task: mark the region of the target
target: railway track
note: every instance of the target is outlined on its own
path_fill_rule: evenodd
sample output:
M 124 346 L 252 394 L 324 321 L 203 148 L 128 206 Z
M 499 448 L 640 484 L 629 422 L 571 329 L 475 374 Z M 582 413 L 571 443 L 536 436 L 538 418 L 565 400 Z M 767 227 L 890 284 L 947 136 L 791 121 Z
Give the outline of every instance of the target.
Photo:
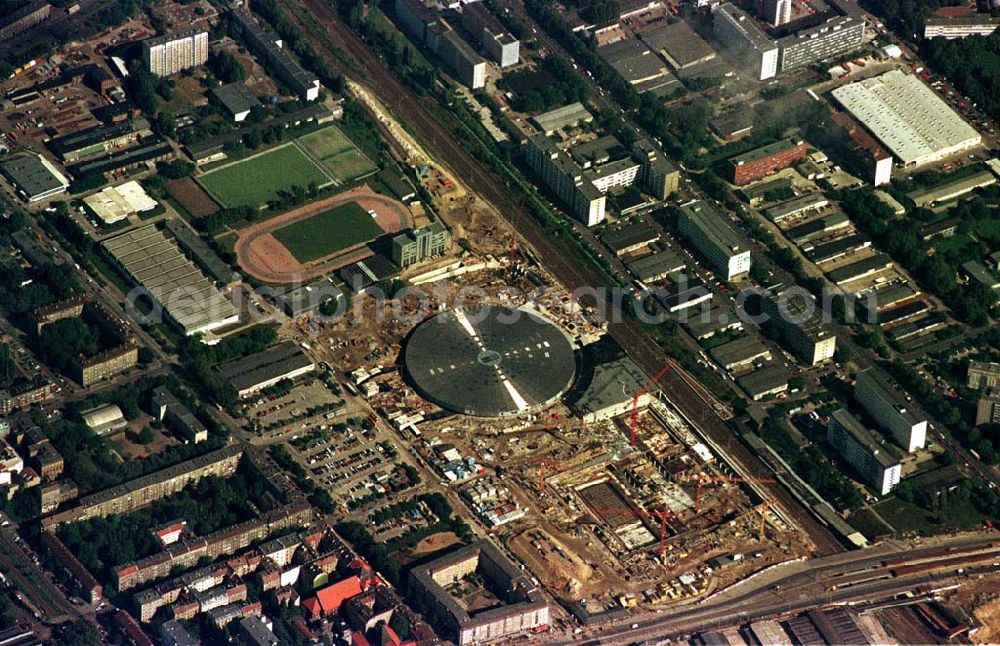
M 606 278 L 589 263 L 576 264 L 565 257 L 564 253 L 537 222 L 494 176 L 485 171 L 476 157 L 459 144 L 451 132 L 433 117 L 422 102 L 382 62 L 372 49 L 341 21 L 334 10 L 322 0 L 302 0 L 301 5 L 325 31 L 321 39 L 311 30 L 312 26 L 297 13 L 289 12 L 289 17 L 303 28 L 303 32 L 317 50 L 326 52 L 330 63 L 343 75 L 362 79 L 371 92 L 413 131 L 432 154 L 440 158 L 452 169 L 461 169 L 461 176 L 471 189 L 494 206 L 528 245 L 534 248 L 544 265 L 568 290 L 606 285 Z M 689 382 L 694 380 L 678 369 L 667 371 L 658 385 L 673 403 L 707 434 L 750 474 L 767 474 L 767 466 L 746 446 L 719 416 L 715 406 Z M 608 322 L 608 332 L 649 375 L 657 374 L 666 362 L 665 352 L 633 320 L 623 317 L 620 321 Z M 791 515 L 824 555 L 841 552 L 845 549 L 782 485 L 774 484 L 767 490 Z M 346 54 L 352 65 L 344 64 L 336 49 Z

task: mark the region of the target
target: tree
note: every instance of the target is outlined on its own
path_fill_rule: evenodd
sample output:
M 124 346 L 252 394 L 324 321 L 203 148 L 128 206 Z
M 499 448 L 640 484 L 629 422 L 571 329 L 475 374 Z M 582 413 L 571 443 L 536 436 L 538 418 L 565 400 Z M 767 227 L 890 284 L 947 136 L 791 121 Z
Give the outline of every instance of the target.
M 163 137 L 172 138 L 176 135 L 176 121 L 173 115 L 164 111 L 157 112 L 154 122 L 154 130 Z
M 159 173 L 169 179 L 179 179 L 190 176 L 196 168 L 194 164 L 185 160 L 180 159 L 176 159 L 164 164 Z
M 222 52 L 218 55 L 213 57 L 210 61 L 210 68 L 215 76 L 225 83 L 240 82 L 246 80 L 246 73 L 241 63 L 233 56 L 227 52 Z
M 81 618 L 62 625 L 53 635 L 53 644 L 60 646 L 100 646 L 102 640 L 100 632 L 91 623 Z
M 138 440 L 140 444 L 145 445 L 149 445 L 154 441 L 155 437 L 153 432 L 149 427 L 145 427 L 138 433 Z
M 40 341 L 43 355 L 46 362 L 62 371 L 68 368 L 73 359 L 81 355 L 91 356 L 98 351 L 98 334 L 85 322 L 79 318 L 67 318 L 50 323 L 43 328 Z

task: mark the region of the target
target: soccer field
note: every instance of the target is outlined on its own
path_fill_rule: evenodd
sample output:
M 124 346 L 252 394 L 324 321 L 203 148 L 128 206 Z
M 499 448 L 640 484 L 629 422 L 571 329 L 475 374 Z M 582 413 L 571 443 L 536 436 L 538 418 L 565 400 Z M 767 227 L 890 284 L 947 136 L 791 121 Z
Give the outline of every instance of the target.
M 335 126 L 330 126 L 301 137 L 297 141 L 312 157 L 320 161 L 331 175 L 339 181 L 346 183 L 375 172 L 379 168 L 371 161 Z
M 278 197 L 279 190 L 287 190 L 296 185 L 307 188 L 312 181 L 321 187 L 330 183 L 330 177 L 293 144 L 287 144 L 245 160 L 237 162 L 209 172 L 197 178 L 200 184 L 213 196 L 228 207 L 243 206 L 259 207 Z
M 302 264 L 333 254 L 343 249 L 372 240 L 382 235 L 383 231 L 369 214 L 354 201 L 321 212 L 273 231 L 273 236 Z

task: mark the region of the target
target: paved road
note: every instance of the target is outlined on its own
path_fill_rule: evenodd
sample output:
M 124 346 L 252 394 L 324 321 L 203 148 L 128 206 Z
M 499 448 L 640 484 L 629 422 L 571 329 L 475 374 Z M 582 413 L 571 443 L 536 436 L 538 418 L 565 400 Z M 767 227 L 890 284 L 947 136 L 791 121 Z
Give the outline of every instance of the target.
M 0 569 L 11 583 L 24 594 L 26 599 L 38 609 L 42 619 L 49 623 L 59 623 L 78 613 L 52 581 L 49 574 L 45 572 L 28 557 L 24 550 L 29 548 L 24 541 L 18 538 L 13 524 L 0 530 Z

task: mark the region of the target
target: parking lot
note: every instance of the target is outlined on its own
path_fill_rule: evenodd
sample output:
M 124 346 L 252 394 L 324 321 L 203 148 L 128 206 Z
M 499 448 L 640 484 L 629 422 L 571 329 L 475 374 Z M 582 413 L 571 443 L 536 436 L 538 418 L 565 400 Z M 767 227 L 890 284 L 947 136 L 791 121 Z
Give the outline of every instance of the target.
M 339 386 L 331 382 L 329 384 L 321 378 L 312 378 L 299 383 L 286 393 L 274 393 L 263 395 L 248 405 L 245 410 L 245 416 L 249 419 L 251 426 L 263 440 L 272 440 L 297 434 L 301 436 L 313 429 L 329 426 L 339 419 L 345 419 L 351 412 L 340 391 Z
M 302 434 L 294 433 L 289 442 L 292 452 L 305 468 L 309 478 L 329 492 L 332 498 L 341 504 L 344 513 L 358 511 L 377 502 L 381 505 L 393 493 L 407 489 L 415 482 L 415 471 L 409 465 L 403 466 L 390 436 L 378 430 L 363 418 L 355 418 L 347 422 L 322 424 Z

